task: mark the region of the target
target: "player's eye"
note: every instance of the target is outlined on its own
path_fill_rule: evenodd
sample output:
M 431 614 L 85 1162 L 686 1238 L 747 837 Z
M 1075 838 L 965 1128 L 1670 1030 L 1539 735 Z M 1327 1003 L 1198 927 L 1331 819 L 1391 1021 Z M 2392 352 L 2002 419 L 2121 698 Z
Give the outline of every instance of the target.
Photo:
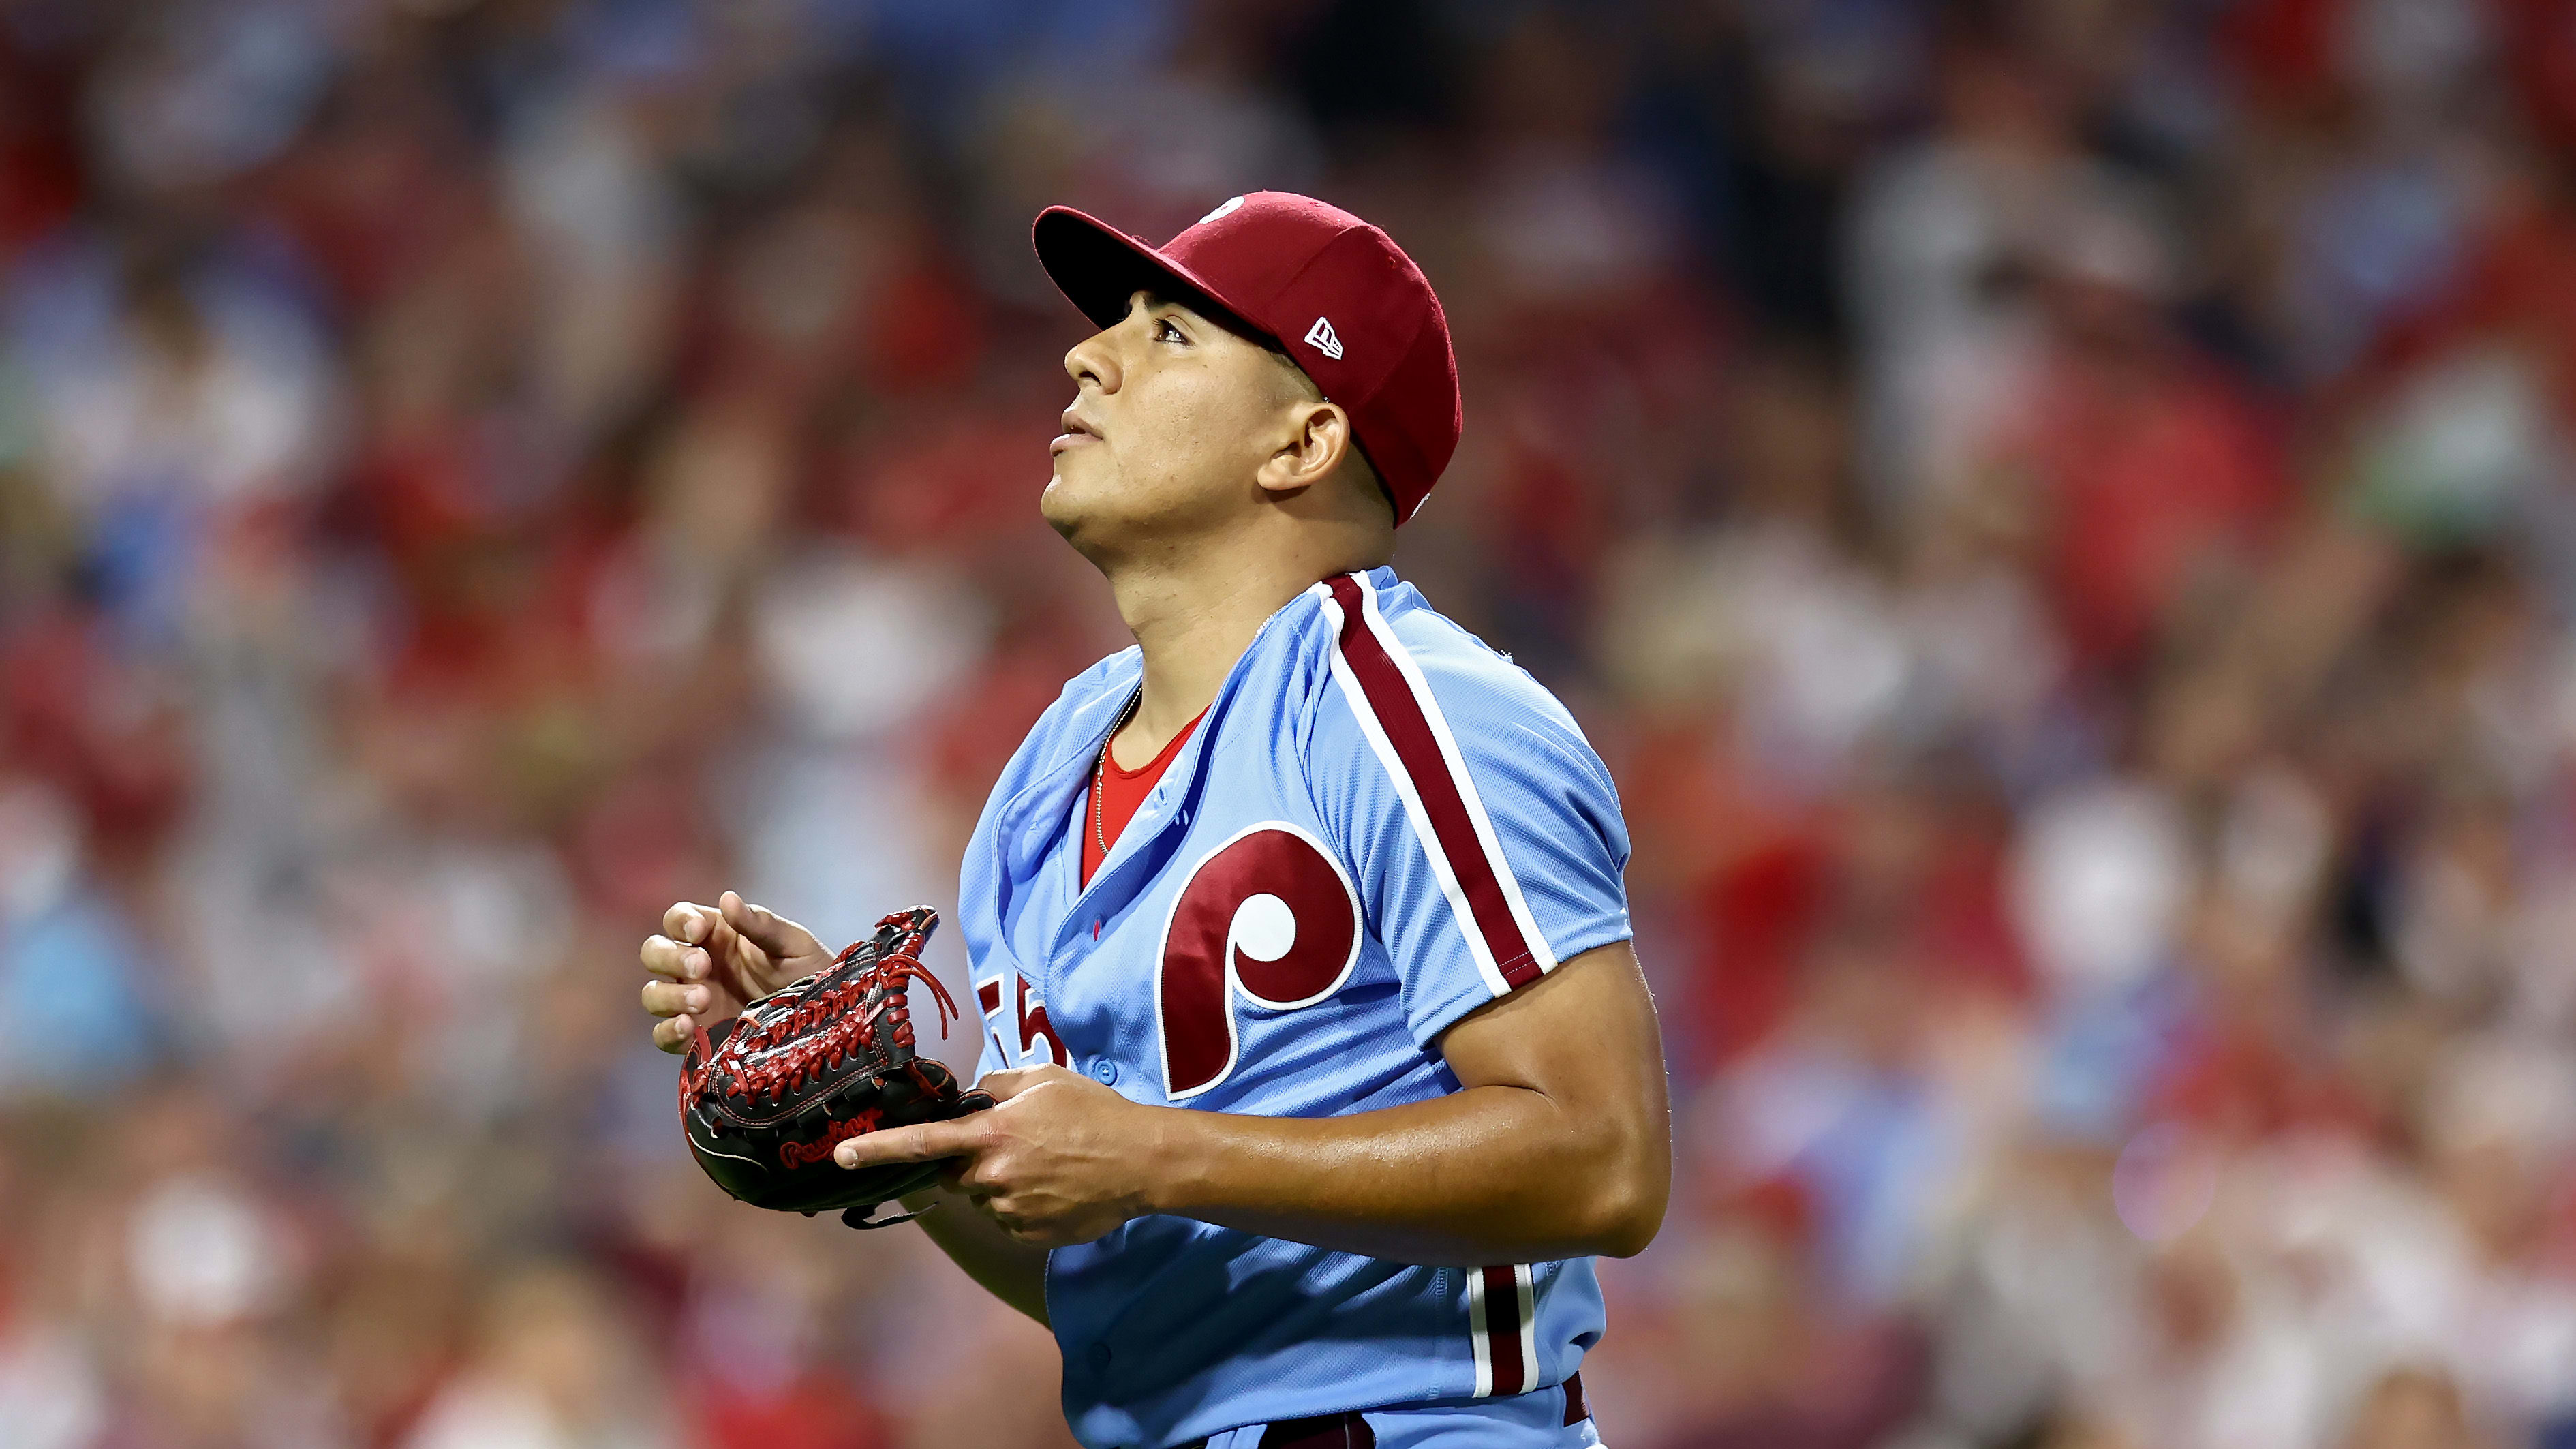
M 1160 318 L 1155 323 L 1155 336 L 1157 341 L 1180 342 L 1188 342 L 1188 338 L 1171 318 Z

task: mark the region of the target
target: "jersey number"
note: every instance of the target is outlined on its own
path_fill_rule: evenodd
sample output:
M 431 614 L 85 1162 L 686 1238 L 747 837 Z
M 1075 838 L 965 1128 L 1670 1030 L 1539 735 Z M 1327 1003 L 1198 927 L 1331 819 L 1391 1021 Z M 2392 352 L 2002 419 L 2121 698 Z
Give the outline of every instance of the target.
M 1019 1046 L 1015 1059 L 1026 1060 L 1038 1039 L 1047 1042 L 1047 1060 L 1057 1065 L 1070 1065 L 1069 1053 L 1049 1021 L 1043 1003 L 1033 1004 L 1031 989 L 1025 977 L 1012 973 L 1013 1011 L 1017 1021 Z M 999 1009 L 1004 988 L 1000 981 L 984 982 L 978 988 L 979 1003 L 988 1016 Z
M 1234 997 L 1256 1010 L 1283 1011 L 1314 1005 L 1338 990 L 1356 963 L 1361 921 L 1355 890 L 1339 865 L 1312 836 L 1285 821 L 1253 825 L 1214 849 L 1193 868 L 1175 900 L 1160 952 L 1157 984 L 1161 1044 L 1167 1098 L 1181 1101 L 1224 1082 L 1235 1067 L 1239 1046 Z

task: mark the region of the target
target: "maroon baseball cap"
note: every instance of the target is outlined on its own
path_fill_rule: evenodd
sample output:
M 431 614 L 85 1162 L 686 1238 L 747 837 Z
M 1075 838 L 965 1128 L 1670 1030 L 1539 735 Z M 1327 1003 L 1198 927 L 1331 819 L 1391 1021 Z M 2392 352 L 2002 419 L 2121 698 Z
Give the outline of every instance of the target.
M 1444 312 L 1424 274 L 1382 230 L 1338 208 L 1302 195 L 1264 190 L 1227 200 L 1159 249 L 1069 207 L 1050 207 L 1034 223 L 1034 247 L 1052 280 L 1094 324 L 1107 329 L 1126 315 L 1131 295 L 1140 289 L 1208 305 L 1283 349 L 1331 399 L 1349 412 L 1357 442 L 1393 498 L 1398 524 L 1410 518 L 1449 463 L 1461 434 L 1462 412 L 1454 355 Z

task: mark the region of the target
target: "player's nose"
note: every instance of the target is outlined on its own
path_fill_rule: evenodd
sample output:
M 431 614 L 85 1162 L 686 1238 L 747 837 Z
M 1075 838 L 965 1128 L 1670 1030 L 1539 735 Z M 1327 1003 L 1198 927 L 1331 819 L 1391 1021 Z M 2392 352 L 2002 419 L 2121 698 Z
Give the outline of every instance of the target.
M 1068 350 L 1064 358 L 1065 370 L 1078 386 L 1088 383 L 1102 392 L 1116 392 L 1123 378 L 1112 339 L 1113 328 L 1095 333 Z

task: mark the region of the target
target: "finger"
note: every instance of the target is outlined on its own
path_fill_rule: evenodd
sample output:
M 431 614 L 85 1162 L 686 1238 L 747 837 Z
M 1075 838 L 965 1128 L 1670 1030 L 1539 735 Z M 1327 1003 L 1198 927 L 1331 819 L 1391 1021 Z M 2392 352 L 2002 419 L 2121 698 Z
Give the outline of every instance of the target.
M 646 969 L 655 976 L 676 980 L 697 980 L 706 978 L 708 961 L 704 949 L 661 935 L 647 937 L 639 951 L 639 957 Z
M 709 927 L 719 914 L 716 910 L 683 900 L 669 907 L 663 919 L 663 934 L 685 944 L 701 944 L 705 942 Z
M 687 1050 L 694 1042 L 697 1031 L 696 1021 L 690 1016 L 680 1015 L 657 1022 L 651 1033 L 653 1043 L 663 1051 L 676 1054 Z
M 711 979 L 712 959 L 704 949 L 672 941 L 665 937 L 655 936 L 648 939 L 639 956 L 649 973 L 665 980 L 683 983 L 705 982 Z
M 644 984 L 641 995 L 643 1009 L 653 1016 L 667 1018 L 689 1013 L 705 1012 L 713 1005 L 712 994 L 708 986 L 654 981 Z
M 976 1199 L 994 1199 L 1008 1193 L 1011 1187 L 1007 1166 L 998 1153 L 950 1159 L 959 1166 L 961 1190 Z
M 726 891 L 720 899 L 723 921 L 737 933 L 776 959 L 784 960 L 820 953 L 819 941 L 807 929 L 762 907 L 748 903 L 736 892 Z
M 870 1133 L 844 1141 L 835 1149 L 835 1161 L 846 1169 L 894 1163 L 916 1163 L 937 1161 L 967 1153 L 980 1138 L 981 1129 L 961 1122 L 934 1122 Z

